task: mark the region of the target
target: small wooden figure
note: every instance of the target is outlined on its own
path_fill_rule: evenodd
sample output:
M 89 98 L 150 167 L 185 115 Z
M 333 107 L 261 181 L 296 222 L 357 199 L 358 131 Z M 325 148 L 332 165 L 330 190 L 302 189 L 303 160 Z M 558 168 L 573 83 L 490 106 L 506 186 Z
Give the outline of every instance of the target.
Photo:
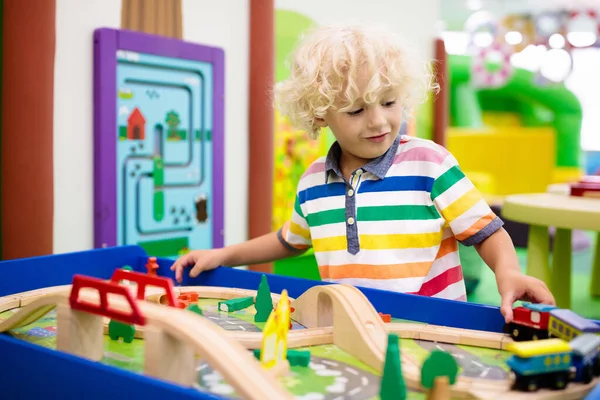
M 135 334 L 135 329 L 134 325 L 125 323 L 112 319 L 111 319 L 108 326 L 108 333 L 111 340 L 117 340 L 121 337 L 125 343 L 130 343 L 133 341 Z
M 428 400 L 451 400 L 450 386 L 448 376 L 439 376 L 435 378 L 433 387 L 431 391 L 428 396 Z
M 241 310 L 250 306 L 254 304 L 254 300 L 252 296 L 248 297 L 236 298 L 227 300 L 219 301 L 218 306 L 219 311 L 228 312 L 232 312 Z
M 423 388 L 427 389 L 427 400 L 449 400 L 449 385 L 455 384 L 458 371 L 458 364 L 452 355 L 444 351 L 434 350 L 423 364 L 421 374 L 421 383 Z M 443 379 L 439 378 L 446 378 L 447 382 Z M 447 396 L 445 397 L 438 397 L 440 396 Z
M 399 346 L 399 339 L 397 334 L 389 334 L 386 355 L 380 387 L 380 391 L 379 395 L 381 400 L 402 400 L 406 399 L 407 393 L 402 371 Z
M 378 312 L 379 315 L 383 321 L 383 322 L 388 323 L 392 322 L 391 321 L 391 315 L 389 314 L 385 314 L 381 312 Z
M 146 262 L 146 267 L 148 275 L 155 276 L 157 275 L 156 271 L 159 267 L 156 257 L 149 257 L 147 263 Z
M 284 288 L 280 299 L 275 310 L 270 314 L 263 331 L 263 340 L 260 355 L 260 362 L 265 368 L 270 369 L 274 367 L 278 364 L 287 361 L 287 336 L 289 328 L 290 318 L 290 310 L 287 292 Z
M 203 315 L 203 313 L 202 311 L 197 304 L 192 304 L 187 307 L 186 306 L 186 310 L 188 310 L 192 312 L 194 312 L 200 315 Z
M 262 275 L 260 284 L 257 292 L 255 305 L 256 313 L 254 317 L 254 322 L 266 322 L 270 315 L 273 310 L 273 301 L 271 295 L 270 288 L 267 281 L 266 275 Z

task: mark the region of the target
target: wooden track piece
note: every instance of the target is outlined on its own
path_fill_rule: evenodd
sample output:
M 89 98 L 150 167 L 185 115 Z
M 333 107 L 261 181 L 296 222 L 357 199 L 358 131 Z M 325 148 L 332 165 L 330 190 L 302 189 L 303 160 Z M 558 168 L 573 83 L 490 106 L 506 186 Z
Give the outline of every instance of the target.
M 67 302 L 60 302 L 57 307 L 57 333 L 56 346 L 57 350 L 63 351 L 96 361 L 100 361 L 103 356 L 104 339 L 103 330 L 103 321 L 101 316 L 77 310 L 73 310 Z
M 352 286 L 349 290 L 335 288 L 343 285 L 326 285 L 309 289 L 291 305 L 295 308 L 294 319 L 312 329 L 289 331 L 288 344 L 290 348 L 335 342 L 343 331 L 333 326 L 337 321 L 350 330 L 346 332 L 352 344 L 359 344 L 360 352 L 372 361 L 378 358 L 377 352 L 380 346 L 382 361 L 386 342 L 379 346 L 376 342 L 381 335 L 377 323 L 368 328 L 354 326 L 373 319 L 384 326 L 385 332 L 393 332 L 404 338 L 422 339 L 426 337 L 433 341 L 441 342 L 446 339 L 452 343 L 504 349 L 507 343 L 512 341 L 507 335 L 413 323 L 396 323 L 384 324 L 365 296 Z M 268 398 L 287 399 L 293 398 L 273 376 L 273 372 L 265 371 L 245 348 L 260 348 L 261 333 L 226 331 L 203 317 L 191 312 L 140 300 L 141 311 L 147 316 L 151 326 L 174 340 L 184 342 L 191 353 L 200 355 L 232 385 L 241 398 L 255 400 Z M 598 377 L 586 385 L 572 383 L 564 390 L 555 391 L 543 389 L 533 393 L 510 391 L 509 382 L 459 377 L 451 389 L 452 399 L 537 400 L 569 400 L 582 399 L 599 381 Z M 36 320 L 55 307 L 67 302 L 70 285 L 5 296 L 0 299 L 0 312 L 20 306 L 17 312 L 5 320 L 0 320 L 0 333 Z M 197 291 L 211 298 L 234 298 L 255 295 L 255 291 L 223 288 L 188 287 L 175 290 Z M 414 390 L 420 390 L 420 367 L 410 358 L 401 353 L 403 374 L 408 387 Z M 68 335 L 73 334 L 78 323 L 69 323 Z M 346 351 L 355 356 L 357 346 L 351 346 Z M 80 327 L 91 327 L 89 323 L 79 323 Z M 280 296 L 273 294 L 273 300 L 277 302 Z M 56 345 L 62 336 L 60 327 Z M 63 311 L 58 307 L 58 314 L 63 316 Z M 126 310 L 127 304 L 120 304 Z M 158 295 L 158 290 L 150 295 Z M 73 318 L 71 311 L 67 317 Z
M 146 374 L 162 379 L 186 386 L 192 386 L 196 379 L 196 362 L 194 350 L 189 346 L 187 342 L 182 342 L 168 332 L 151 324 L 146 327 L 144 347 L 145 348 L 144 361 L 144 370 Z
M 366 302 L 357 289 L 348 285 L 326 285 L 312 287 L 291 304 L 295 310 L 291 318 L 308 328 L 316 328 L 333 326 L 333 344 L 356 357 L 361 361 L 378 371 L 382 370 L 387 340 L 387 331 L 381 318 L 368 301 Z

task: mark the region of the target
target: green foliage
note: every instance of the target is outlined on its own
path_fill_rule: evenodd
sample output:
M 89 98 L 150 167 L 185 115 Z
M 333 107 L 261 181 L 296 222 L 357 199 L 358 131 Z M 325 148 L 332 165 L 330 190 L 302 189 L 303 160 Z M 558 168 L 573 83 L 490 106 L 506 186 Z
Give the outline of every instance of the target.
M 381 400 L 402 400 L 406 399 L 407 393 L 406 385 L 402 373 L 402 369 L 399 346 L 399 337 L 395 334 L 388 334 L 388 344 L 386 352 L 386 357 L 383 370 L 380 387 L 380 391 L 379 395 Z
M 255 305 L 256 313 L 254 317 L 255 322 L 266 322 L 269 316 L 273 309 L 272 297 L 271 296 L 270 288 L 267 281 L 266 275 L 262 275 L 261 280 L 257 293 Z
M 203 313 L 202 311 L 197 304 L 191 304 L 185 309 L 187 310 L 196 313 L 200 315 L 203 315 Z
M 424 388 L 428 389 L 432 389 L 436 378 L 439 377 L 447 376 L 451 386 L 455 383 L 458 372 L 458 364 L 452 355 L 444 351 L 434 350 L 423 364 L 421 374 L 421 383 Z
M 178 113 L 174 112 L 175 111 L 171 111 L 167 113 L 165 121 L 171 130 L 176 130 L 180 123 L 181 122 Z

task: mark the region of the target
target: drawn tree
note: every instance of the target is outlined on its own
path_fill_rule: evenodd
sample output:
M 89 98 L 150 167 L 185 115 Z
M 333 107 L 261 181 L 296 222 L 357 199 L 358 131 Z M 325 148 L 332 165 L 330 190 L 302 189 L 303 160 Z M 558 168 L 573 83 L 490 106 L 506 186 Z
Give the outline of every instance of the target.
M 177 134 L 177 129 L 181 122 L 178 114 L 174 111 L 171 111 L 167 113 L 165 121 L 169 128 L 169 137 L 175 137 Z
M 421 384 L 424 388 L 429 390 L 434 389 L 436 379 L 442 377 L 447 377 L 449 385 L 453 385 L 455 383 L 458 372 L 458 364 L 452 355 L 444 351 L 434 350 L 424 362 L 422 366 L 421 375 Z
M 266 275 L 263 274 L 261 277 L 261 281 L 258 289 L 255 304 L 256 313 L 254 317 L 255 322 L 266 322 L 269 316 L 273 309 L 273 304 L 271 295 L 270 288 L 267 281 Z
M 407 394 L 405 382 L 403 378 L 399 346 L 399 337 L 395 334 L 389 334 L 386 355 L 380 387 L 380 400 L 405 400 Z

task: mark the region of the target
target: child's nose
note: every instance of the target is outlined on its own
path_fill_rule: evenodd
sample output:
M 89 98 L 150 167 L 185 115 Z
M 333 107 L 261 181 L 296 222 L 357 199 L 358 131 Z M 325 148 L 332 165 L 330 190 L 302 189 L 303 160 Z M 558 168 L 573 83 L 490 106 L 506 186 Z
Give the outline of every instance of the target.
M 386 120 L 383 111 L 380 107 L 373 107 L 370 113 L 369 114 L 368 127 L 371 129 L 378 129 L 385 125 L 386 124 Z

